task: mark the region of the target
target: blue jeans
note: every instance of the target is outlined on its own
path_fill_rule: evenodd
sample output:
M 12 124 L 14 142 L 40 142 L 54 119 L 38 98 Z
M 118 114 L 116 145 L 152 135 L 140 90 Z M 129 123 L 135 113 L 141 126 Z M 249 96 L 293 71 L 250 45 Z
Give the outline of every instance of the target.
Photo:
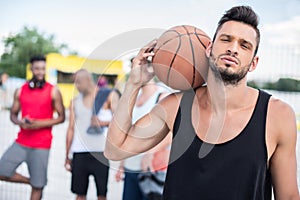
M 123 188 L 123 200 L 147 200 L 147 199 L 143 194 L 139 186 L 138 181 L 138 172 L 129 172 L 125 168 L 124 190 Z

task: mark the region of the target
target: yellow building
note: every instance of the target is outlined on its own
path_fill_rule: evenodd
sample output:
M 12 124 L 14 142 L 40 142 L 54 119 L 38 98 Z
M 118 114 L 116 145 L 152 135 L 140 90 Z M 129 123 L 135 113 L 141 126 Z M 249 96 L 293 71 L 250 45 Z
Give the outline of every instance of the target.
M 123 70 L 123 66 L 122 61 L 116 60 L 101 60 L 89 59 L 77 56 L 64 56 L 55 53 L 51 53 L 46 56 L 46 80 L 51 83 L 57 86 L 60 90 L 62 94 L 64 106 L 68 108 L 71 100 L 77 92 L 75 89 L 74 84 L 73 76 L 76 71 L 80 69 L 85 69 L 92 73 L 95 80 L 97 80 L 99 75 L 103 75 L 107 77 L 110 84 L 112 85 L 117 80 L 123 80 L 125 73 Z M 26 76 L 27 80 L 31 79 L 32 75 L 30 68 L 30 65 L 27 65 Z

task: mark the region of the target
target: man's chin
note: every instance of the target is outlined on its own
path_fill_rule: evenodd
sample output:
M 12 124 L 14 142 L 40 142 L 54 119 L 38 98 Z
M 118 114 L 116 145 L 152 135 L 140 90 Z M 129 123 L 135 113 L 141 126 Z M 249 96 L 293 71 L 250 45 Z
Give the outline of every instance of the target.
M 36 77 L 36 80 L 41 82 L 45 80 L 45 77 Z

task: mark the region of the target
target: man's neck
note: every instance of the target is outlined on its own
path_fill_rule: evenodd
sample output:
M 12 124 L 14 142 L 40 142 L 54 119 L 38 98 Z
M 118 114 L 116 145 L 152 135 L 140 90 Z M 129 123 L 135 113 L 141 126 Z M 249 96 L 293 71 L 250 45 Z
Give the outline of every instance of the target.
M 249 93 L 249 89 L 247 86 L 247 81 L 246 77 L 240 81 L 237 85 L 225 85 L 222 80 L 220 80 L 215 77 L 214 77 L 213 73 L 209 73 L 207 81 L 208 95 L 209 95 L 208 99 L 210 100 L 210 104 L 212 105 L 213 111 L 217 112 L 221 110 L 222 111 L 227 110 L 238 109 L 244 106 L 244 102 L 248 97 Z
M 84 91 L 82 93 L 83 97 L 87 97 L 88 96 L 93 95 L 96 89 L 95 86 L 92 86 L 90 87 Z

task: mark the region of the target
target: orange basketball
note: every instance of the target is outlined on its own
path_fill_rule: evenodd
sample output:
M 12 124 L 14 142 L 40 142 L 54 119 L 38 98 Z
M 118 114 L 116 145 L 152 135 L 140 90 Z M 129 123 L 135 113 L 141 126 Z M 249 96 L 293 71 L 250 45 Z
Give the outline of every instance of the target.
M 205 32 L 195 27 L 187 25 L 180 26 L 176 26 L 166 31 L 158 38 L 157 43 L 153 51 L 155 54 L 152 59 L 154 72 L 161 81 L 171 88 L 178 90 L 187 90 L 201 86 L 205 82 L 203 77 L 206 75 L 208 67 L 208 59 L 205 54 L 205 51 L 210 41 L 210 39 Z

